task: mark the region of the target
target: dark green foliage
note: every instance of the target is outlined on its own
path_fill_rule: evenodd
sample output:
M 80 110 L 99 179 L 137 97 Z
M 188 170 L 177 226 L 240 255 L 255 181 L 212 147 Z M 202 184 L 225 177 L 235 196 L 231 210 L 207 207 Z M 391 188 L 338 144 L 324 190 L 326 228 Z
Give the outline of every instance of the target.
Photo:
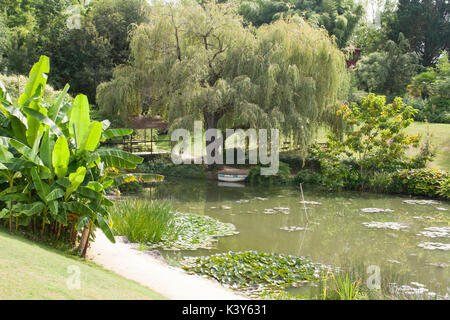
M 450 20 L 448 19 L 450 12 L 450 2 L 447 0 L 399 0 L 394 16 L 387 26 L 387 32 L 391 40 L 397 40 L 399 33 L 403 33 L 409 41 L 412 50 L 421 56 L 423 66 L 430 66 L 436 63 L 441 51 L 450 49 Z
M 176 165 L 169 160 L 157 159 L 152 161 L 148 161 L 139 166 L 139 168 L 142 172 L 149 173 L 160 174 L 166 176 L 180 177 L 191 178 L 205 178 L 207 174 L 206 172 L 206 168 L 201 165 L 188 164 Z
M 358 88 L 367 92 L 371 92 L 387 96 L 388 101 L 392 101 L 397 96 L 402 96 L 406 91 L 406 87 L 410 82 L 412 78 L 419 70 L 418 59 L 417 55 L 409 52 L 408 42 L 401 34 L 398 39 L 398 44 L 393 41 L 388 41 L 384 50 L 377 51 L 363 57 L 356 65 L 355 74 L 357 81 Z
M 436 65 L 434 68 L 429 68 L 424 72 L 419 74 L 412 79 L 412 83 L 408 87 L 409 95 L 414 98 L 410 99 L 413 106 L 419 111 L 414 119 L 421 121 L 426 120 L 430 122 L 443 123 L 450 123 L 450 64 L 447 52 L 443 52 Z
M 270 253 L 265 253 L 253 251 L 235 252 L 231 252 L 199 257 L 194 257 L 183 262 L 183 268 L 189 272 L 207 276 L 216 280 L 225 285 L 245 290 L 266 289 L 284 289 L 288 287 L 294 286 L 306 281 L 314 280 L 314 274 L 315 268 L 307 259 L 289 255 Z
M 297 186 L 298 184 L 311 185 L 320 185 L 322 177 L 321 176 L 318 172 L 316 172 L 308 170 L 300 170 L 296 175 L 294 179 L 294 182 Z
M 133 181 L 131 182 L 122 184 L 119 186 L 119 190 L 122 192 L 129 193 L 137 192 L 143 189 L 143 186 L 139 183 L 135 181 Z
M 308 22 L 315 26 L 325 28 L 331 36 L 334 36 L 339 47 L 342 48 L 346 45 L 359 21 L 363 15 L 364 11 L 362 6 L 354 1 L 350 0 L 334 0 L 324 1 L 296 0 L 288 1 L 282 0 L 278 1 L 266 0 L 241 0 L 238 6 L 238 13 L 242 15 L 245 21 L 257 27 L 263 24 L 269 24 L 284 16 L 298 14 L 305 17 Z
M 289 165 L 283 162 L 279 162 L 279 169 L 276 175 L 261 175 L 261 168 L 266 166 L 257 165 L 251 168 L 248 175 L 247 180 L 250 184 L 260 184 L 267 185 L 286 184 L 291 182 L 290 178 L 290 174 L 291 174 Z
M 431 197 L 440 197 L 450 199 L 450 176 L 447 172 L 436 169 L 414 169 L 416 170 L 403 171 L 392 175 L 392 185 L 399 188 L 398 192 L 414 195 L 423 195 Z

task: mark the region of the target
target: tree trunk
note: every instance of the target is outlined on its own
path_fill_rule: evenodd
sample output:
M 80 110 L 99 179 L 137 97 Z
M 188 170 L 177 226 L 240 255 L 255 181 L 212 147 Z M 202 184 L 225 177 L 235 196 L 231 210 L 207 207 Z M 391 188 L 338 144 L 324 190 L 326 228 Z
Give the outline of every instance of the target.
M 206 112 L 206 110 L 203 114 L 205 123 L 205 132 L 209 129 L 217 129 L 218 127 L 218 123 L 219 119 L 224 115 L 220 112 Z M 215 142 L 215 139 L 210 139 L 212 140 L 206 141 L 206 147 L 207 147 L 214 142 Z M 213 158 L 216 156 L 215 152 L 215 148 L 211 153 L 211 157 Z M 222 135 L 222 137 L 220 143 L 222 145 L 222 149 L 223 151 L 224 140 Z M 214 164 L 210 166 L 216 167 L 218 165 Z
M 88 244 L 89 238 L 92 222 L 90 222 L 89 225 L 85 226 L 83 230 L 79 246 L 78 245 L 78 250 L 82 257 L 84 257 L 86 253 L 87 246 Z

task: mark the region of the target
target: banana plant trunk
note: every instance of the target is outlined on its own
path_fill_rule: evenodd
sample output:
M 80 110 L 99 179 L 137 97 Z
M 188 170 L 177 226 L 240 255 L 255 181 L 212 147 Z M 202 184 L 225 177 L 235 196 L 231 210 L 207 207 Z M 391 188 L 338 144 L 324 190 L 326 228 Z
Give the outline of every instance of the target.
M 87 252 L 88 244 L 89 244 L 89 240 L 92 224 L 92 222 L 90 222 L 89 225 L 84 227 L 79 245 L 78 250 L 82 257 L 84 258 Z

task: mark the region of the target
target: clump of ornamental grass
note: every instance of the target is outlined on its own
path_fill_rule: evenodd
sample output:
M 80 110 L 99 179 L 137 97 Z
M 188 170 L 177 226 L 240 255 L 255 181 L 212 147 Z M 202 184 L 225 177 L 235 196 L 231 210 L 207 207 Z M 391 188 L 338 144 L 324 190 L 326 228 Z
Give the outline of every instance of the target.
M 145 243 L 156 243 L 160 242 L 162 238 L 169 238 L 176 237 L 177 231 L 175 223 L 175 213 L 168 204 L 154 201 L 135 199 L 126 199 L 115 204 L 110 211 L 111 218 L 113 222 L 113 231 L 115 235 L 126 236 L 130 242 Z

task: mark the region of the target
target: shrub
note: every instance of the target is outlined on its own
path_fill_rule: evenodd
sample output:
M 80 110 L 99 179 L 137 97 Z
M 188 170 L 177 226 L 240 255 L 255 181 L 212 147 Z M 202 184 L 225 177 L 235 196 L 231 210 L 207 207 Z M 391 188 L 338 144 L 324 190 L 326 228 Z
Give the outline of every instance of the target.
M 161 174 L 165 176 L 183 177 L 190 178 L 203 178 L 207 176 L 206 170 L 203 166 L 199 165 L 188 164 L 176 165 L 168 160 L 162 159 L 156 159 L 152 161 L 148 161 L 138 167 L 140 170 L 146 173 Z
M 322 177 L 322 184 L 333 189 L 339 189 L 343 188 L 364 190 L 374 174 L 381 172 L 395 172 L 396 170 L 422 167 L 432 158 L 433 153 L 429 143 L 425 144 L 419 155 L 412 159 L 405 154 L 411 146 L 419 147 L 420 137 L 416 135 L 408 136 L 404 131 L 413 121 L 414 109 L 404 104 L 401 98 L 396 98 L 393 103 L 386 105 L 385 97 L 369 94 L 368 98 L 363 98 L 360 105 L 355 104 L 351 106 L 343 105 L 337 113 L 343 116 L 349 130 L 342 139 L 334 134 L 328 135 L 327 148 L 323 149 L 315 145 L 311 149 L 311 154 L 319 160 Z
M 174 217 L 174 212 L 169 205 L 153 201 L 141 200 L 132 200 L 128 199 L 117 203 L 111 208 L 110 214 L 113 223 L 112 228 L 115 235 L 122 235 L 127 237 L 130 242 L 147 243 L 158 243 L 163 236 L 169 237 L 175 236 L 176 232 Z
M 296 175 L 294 178 L 294 182 L 297 186 L 299 184 L 312 185 L 320 185 L 321 183 L 321 176 L 318 172 L 314 172 L 309 170 L 300 170 Z
M 398 192 L 407 193 L 413 195 L 423 195 L 431 197 L 437 197 L 450 198 L 449 193 L 449 181 L 450 177 L 447 172 L 436 169 L 413 169 L 415 170 L 403 171 L 392 175 L 392 182 L 390 183 L 397 185 L 399 188 Z
M 281 184 L 285 184 L 291 182 L 290 177 L 290 169 L 289 165 L 285 163 L 280 161 L 279 164 L 279 169 L 277 175 L 261 175 L 261 168 L 264 166 L 258 165 L 252 167 L 248 174 L 247 181 L 251 184 L 261 184 L 266 185 Z

